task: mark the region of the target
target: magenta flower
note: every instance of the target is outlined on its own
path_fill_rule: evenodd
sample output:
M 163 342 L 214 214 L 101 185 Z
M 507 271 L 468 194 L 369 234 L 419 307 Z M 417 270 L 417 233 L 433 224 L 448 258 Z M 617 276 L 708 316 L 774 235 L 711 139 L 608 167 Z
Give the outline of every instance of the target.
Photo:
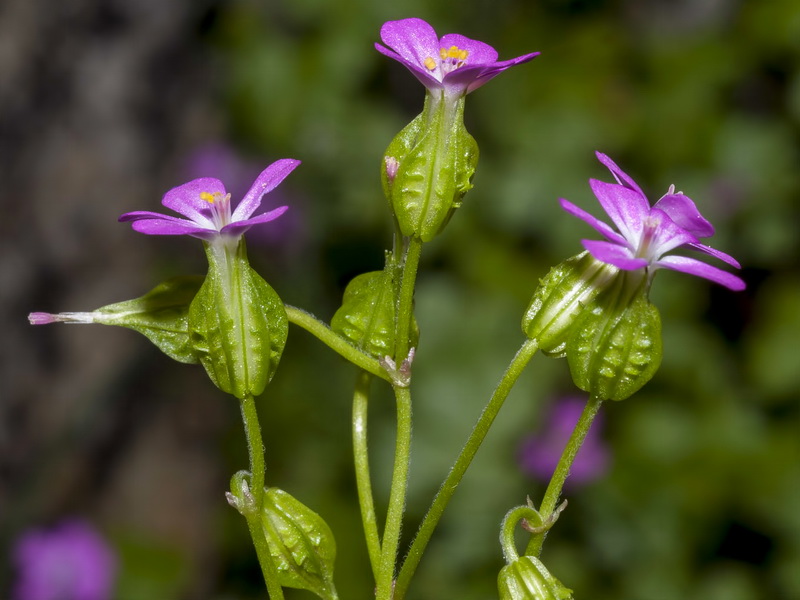
M 563 209 L 587 223 L 605 237 L 607 241 L 582 240 L 582 244 L 596 259 L 624 270 L 647 269 L 650 278 L 659 267 L 687 273 L 708 279 L 735 291 L 745 289 L 745 282 L 737 276 L 693 258 L 665 254 L 679 247 L 686 246 L 719 259 L 737 268 L 739 264 L 733 257 L 700 243 L 699 239 L 713 236 L 714 228 L 699 212 L 693 201 L 670 186 L 668 192 L 651 207 L 646 197 L 638 185 L 607 156 L 597 151 L 597 158 L 610 170 L 617 182 L 613 184 L 591 179 L 590 186 L 601 205 L 619 231 L 615 231 L 611 227 L 565 199 L 559 200 Z
M 433 91 L 444 90 L 447 95 L 463 95 L 473 91 L 503 71 L 515 65 L 529 61 L 539 54 L 538 52 L 499 62 L 497 51 L 487 44 L 456 34 L 448 34 L 439 39 L 431 25 L 421 19 L 410 18 L 396 21 L 388 21 L 381 27 L 381 38 L 386 46 L 376 43 L 375 48 L 383 54 L 405 65 L 427 89 Z
M 523 471 L 541 481 L 546 482 L 552 477 L 561 456 L 586 404 L 586 398 L 578 397 L 564 397 L 551 406 L 540 434 L 530 436 L 525 438 L 520 446 L 519 463 Z M 589 431 L 572 464 L 568 484 L 574 486 L 588 483 L 602 476 L 608 468 L 609 460 L 609 452 L 601 437 L 602 425 L 602 415 L 598 415 Z
M 239 237 L 252 226 L 274 220 L 284 213 L 289 207 L 283 206 L 253 217 L 253 213 L 260 207 L 263 196 L 278 186 L 301 162 L 293 159 L 283 159 L 275 162 L 262 171 L 236 208 L 232 213 L 230 197 L 220 180 L 213 178 L 199 178 L 168 191 L 162 200 L 163 205 L 181 214 L 187 218 L 180 218 L 148 211 L 138 211 L 124 214 L 118 219 L 122 222 L 131 221 L 135 231 L 152 235 L 188 235 L 209 241 L 218 236 Z
M 117 572 L 117 558 L 104 539 L 88 524 L 79 520 L 67 520 L 50 529 L 36 529 L 25 532 L 14 544 L 12 554 L 17 576 L 12 597 L 16 600 L 111 600 Z

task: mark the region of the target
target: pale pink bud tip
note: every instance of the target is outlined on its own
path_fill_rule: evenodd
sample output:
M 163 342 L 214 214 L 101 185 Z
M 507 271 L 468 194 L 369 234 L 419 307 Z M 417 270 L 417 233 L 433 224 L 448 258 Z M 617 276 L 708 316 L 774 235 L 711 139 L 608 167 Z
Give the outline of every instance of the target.
M 30 324 L 35 325 L 44 325 L 53 323 L 59 320 L 54 315 L 49 313 L 39 312 L 30 313 L 28 317 Z

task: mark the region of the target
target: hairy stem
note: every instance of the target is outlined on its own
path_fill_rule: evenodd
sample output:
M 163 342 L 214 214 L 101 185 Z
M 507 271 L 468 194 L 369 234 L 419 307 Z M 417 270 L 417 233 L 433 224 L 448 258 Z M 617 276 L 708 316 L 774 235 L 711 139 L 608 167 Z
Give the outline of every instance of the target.
M 284 596 L 278 578 L 278 573 L 268 546 L 262 526 L 261 517 L 264 493 L 265 475 L 265 468 L 264 451 L 259 422 L 254 397 L 248 396 L 241 401 L 241 408 L 247 441 L 251 475 L 250 484 L 250 492 L 253 498 L 254 510 L 248 511 L 245 515 L 258 558 L 271 600 L 283 600 Z
M 595 396 L 591 396 L 580 417 L 568 441 L 546 490 L 540 508 L 539 513 L 543 521 L 547 521 L 555 510 L 565 482 L 569 474 L 573 462 L 603 402 Z M 547 532 L 543 532 L 532 536 L 525 551 L 526 555 L 539 557 Z
M 360 370 L 357 379 L 353 399 L 353 414 L 352 431 L 357 490 L 362 520 L 370 562 L 375 580 L 377 580 L 381 561 L 381 545 L 379 536 L 370 474 L 367 437 L 369 389 L 371 378 L 370 374 Z
M 367 372 L 391 383 L 391 379 L 377 360 L 361 351 L 336 333 L 325 323 L 317 319 L 314 315 L 296 307 L 285 305 L 286 312 L 290 322 L 301 327 L 316 337 L 347 360 Z
M 420 527 L 399 573 L 395 589 L 395 600 L 401 600 L 407 591 L 409 583 L 420 561 L 426 547 L 446 507 L 486 436 L 494 420 L 511 390 L 527 364 L 539 348 L 535 340 L 526 340 L 511 362 L 475 425 L 466 443 L 438 492 Z

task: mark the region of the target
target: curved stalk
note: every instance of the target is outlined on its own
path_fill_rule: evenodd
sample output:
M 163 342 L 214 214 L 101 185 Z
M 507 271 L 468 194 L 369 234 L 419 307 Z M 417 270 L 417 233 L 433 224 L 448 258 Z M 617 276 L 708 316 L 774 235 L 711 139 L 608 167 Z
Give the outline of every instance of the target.
M 544 495 L 539 512 L 543 521 L 547 521 L 555 511 L 562 490 L 574 460 L 603 402 L 595 396 L 591 396 L 580 417 L 567 443 Z M 526 555 L 539 557 L 547 531 L 532 536 L 525 551 Z
M 285 305 L 286 312 L 290 322 L 301 327 L 316 337 L 347 360 L 367 372 L 391 383 L 391 379 L 379 362 L 375 359 L 361 351 L 337 334 L 325 323 L 306 311 L 290 305 Z
M 357 489 L 361 515 L 370 562 L 375 580 L 377 581 L 381 559 L 381 546 L 376 517 L 369 465 L 367 434 L 367 422 L 369 391 L 371 380 L 371 375 L 361 370 L 358 375 L 353 398 L 353 414 L 352 431 L 355 469 Z
M 446 507 L 477 452 L 510 391 L 526 366 L 538 349 L 536 340 L 526 340 L 511 362 L 475 425 L 466 443 L 438 492 L 421 524 L 399 573 L 395 588 L 395 600 L 400 600 L 404 597 L 411 579 L 421 559 L 423 553 Z
M 247 396 L 241 402 L 241 408 L 247 441 L 250 465 L 251 481 L 250 492 L 253 498 L 254 510 L 247 511 L 245 515 L 265 581 L 270 599 L 275 600 L 283 600 L 284 596 L 278 578 L 278 574 L 263 531 L 261 520 L 265 480 L 265 470 L 264 450 L 255 402 L 253 396 Z

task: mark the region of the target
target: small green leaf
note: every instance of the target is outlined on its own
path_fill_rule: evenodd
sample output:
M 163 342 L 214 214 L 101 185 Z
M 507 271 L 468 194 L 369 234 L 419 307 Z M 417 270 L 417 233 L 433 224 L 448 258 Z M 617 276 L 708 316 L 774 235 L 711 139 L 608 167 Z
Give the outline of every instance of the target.
M 262 524 L 270 552 L 276 565 L 281 586 L 308 590 L 326 600 L 334 600 L 338 598 L 333 581 L 333 576 L 336 548 L 333 533 L 321 517 L 286 492 L 277 488 L 267 488 L 263 501 Z
M 498 579 L 498 588 L 500 600 L 573 600 L 572 590 L 567 588 L 550 573 L 538 558 L 531 556 L 522 556 L 505 566 L 500 572 Z
M 241 239 L 235 249 L 228 248 L 223 241 L 217 244 L 208 244 L 209 272 L 189 311 L 189 329 L 194 349 L 212 381 L 222 390 L 240 399 L 261 394 L 275 373 L 288 335 L 288 321 L 283 303 L 275 291 L 251 268 Z
M 203 281 L 202 276 L 185 276 L 171 279 L 160 284 L 143 296 L 138 298 L 105 306 L 90 313 L 63 313 L 58 320 L 66 322 L 80 322 L 119 326 L 135 330 L 144 335 L 168 356 L 182 363 L 197 363 L 199 360 L 190 342 L 188 331 L 188 317 L 189 307 Z
M 361 350 L 377 358 L 393 355 L 395 344 L 395 310 L 393 282 L 389 273 L 391 266 L 385 271 L 375 271 L 359 275 L 350 282 L 344 292 L 342 305 L 334 315 L 331 321 L 332 330 L 344 337 Z M 415 347 L 418 342 L 419 332 L 415 320 L 412 325 L 411 340 L 410 347 Z
M 572 329 L 572 334 L 566 345 L 566 353 L 573 380 L 577 386 L 603 400 L 624 400 L 637 391 L 652 378 L 660 365 L 662 353 L 661 322 L 657 308 L 648 301 L 646 283 L 636 284 L 636 290 L 631 293 L 631 282 L 621 275 L 618 283 L 585 310 Z

